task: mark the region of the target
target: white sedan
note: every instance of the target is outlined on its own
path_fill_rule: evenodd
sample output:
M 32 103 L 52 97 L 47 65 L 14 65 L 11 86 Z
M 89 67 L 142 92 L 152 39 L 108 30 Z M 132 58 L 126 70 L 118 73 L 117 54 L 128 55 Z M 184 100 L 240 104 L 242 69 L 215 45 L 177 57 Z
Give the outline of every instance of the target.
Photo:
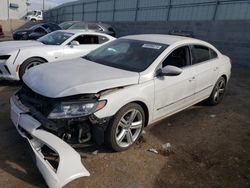
M 97 49 L 82 58 L 61 62 L 59 66 L 55 64 L 41 65 L 30 70 L 24 76 L 24 87 L 11 98 L 11 118 L 20 134 L 28 140 L 35 154 L 38 167 L 49 186 L 53 187 L 62 186 L 78 177 L 90 175 L 88 171 L 82 166 L 79 155 L 69 146 L 85 146 L 94 143 L 101 144 L 105 141 L 114 151 L 124 151 L 133 145 L 139 137 L 143 128 L 147 126 L 204 100 L 213 105 L 220 103 L 224 95 L 231 71 L 230 59 L 221 53 L 213 46 L 203 41 L 182 37 L 163 35 L 136 35 L 121 38 Z M 58 167 L 52 167 L 44 158 L 43 147 L 48 147 L 57 153 L 60 159 Z
M 21 79 L 25 72 L 30 68 L 43 63 L 50 62 L 61 61 L 67 59 L 71 59 L 83 56 L 95 49 L 115 39 L 111 36 L 104 34 L 93 32 L 89 32 L 73 30 L 60 30 L 49 34 L 41 38 L 36 41 L 16 41 L 0 42 L 0 78 L 6 79 L 17 80 Z

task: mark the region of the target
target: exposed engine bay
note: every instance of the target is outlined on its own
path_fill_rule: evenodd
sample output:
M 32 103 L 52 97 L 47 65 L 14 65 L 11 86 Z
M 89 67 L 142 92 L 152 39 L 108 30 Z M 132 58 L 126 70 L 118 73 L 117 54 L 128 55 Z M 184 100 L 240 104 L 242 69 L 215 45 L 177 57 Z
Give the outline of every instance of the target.
M 29 108 L 29 112 L 31 116 L 38 120 L 42 124 L 41 128 L 47 131 L 52 133 L 60 138 L 75 148 L 92 146 L 94 144 L 100 145 L 104 143 L 104 134 L 107 126 L 111 117 L 99 119 L 92 114 L 83 117 L 55 119 L 49 119 L 48 116 L 53 109 L 58 103 L 63 102 L 70 102 L 78 100 L 83 102 L 98 101 L 98 95 L 92 94 L 81 95 L 72 97 L 57 98 L 55 99 L 42 96 L 36 93 L 26 86 L 24 85 L 21 90 L 17 92 L 17 96 L 22 103 Z

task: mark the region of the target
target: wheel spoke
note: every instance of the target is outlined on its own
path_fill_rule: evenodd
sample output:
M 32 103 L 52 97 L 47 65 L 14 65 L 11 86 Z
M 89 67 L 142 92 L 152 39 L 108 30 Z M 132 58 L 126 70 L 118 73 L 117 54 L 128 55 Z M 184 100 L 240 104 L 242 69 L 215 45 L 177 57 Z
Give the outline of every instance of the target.
M 118 143 L 121 143 L 123 140 L 126 134 L 126 130 L 122 129 L 121 133 L 118 135 L 117 139 Z
M 226 89 L 219 89 L 219 93 L 221 94 L 225 92 L 223 91 Z
M 130 127 L 132 129 L 138 129 L 142 127 L 142 121 L 136 121 L 138 122 L 133 122 Z
M 217 91 L 214 96 L 214 100 L 217 101 L 218 99 L 218 91 Z
M 134 109 L 131 113 L 131 114 L 128 121 L 129 124 L 133 124 L 132 123 L 136 117 L 137 113 L 136 109 L 135 111 Z
M 126 136 L 128 144 L 132 144 L 133 143 L 133 139 L 131 130 L 130 129 L 126 132 Z
M 224 81 L 221 81 L 219 84 L 219 89 L 224 89 L 225 85 Z
M 125 128 L 128 122 L 124 119 L 124 117 L 120 120 L 119 125 L 120 127 Z

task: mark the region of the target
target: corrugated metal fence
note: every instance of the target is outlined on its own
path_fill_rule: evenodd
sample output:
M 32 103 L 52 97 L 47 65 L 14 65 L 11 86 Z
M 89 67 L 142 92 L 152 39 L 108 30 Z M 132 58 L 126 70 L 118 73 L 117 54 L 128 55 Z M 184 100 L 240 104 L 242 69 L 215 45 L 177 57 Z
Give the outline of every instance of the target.
M 176 21 L 180 20 L 184 21 L 207 20 L 250 20 L 250 0 L 81 0 L 75 2 L 67 3 L 53 9 L 49 10 L 45 13 L 45 19 L 49 21 L 59 22 L 73 20 L 103 21 L 111 22 L 114 21 L 118 22 L 125 21 Z

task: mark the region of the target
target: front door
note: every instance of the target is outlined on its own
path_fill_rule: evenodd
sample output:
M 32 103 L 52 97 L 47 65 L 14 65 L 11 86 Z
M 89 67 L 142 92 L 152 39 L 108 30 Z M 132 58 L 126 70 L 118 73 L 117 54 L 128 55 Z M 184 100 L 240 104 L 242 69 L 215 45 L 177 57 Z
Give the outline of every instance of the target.
M 70 59 L 79 57 L 83 56 L 87 54 L 91 51 L 99 47 L 100 46 L 99 41 L 98 35 L 81 35 L 77 37 L 72 41 L 76 41 L 80 44 L 76 46 L 69 45 L 71 44 L 65 46 L 64 53 L 65 60 L 66 59 Z
M 154 122 L 164 117 L 172 114 L 192 104 L 193 96 L 195 92 L 196 82 L 195 72 L 194 68 L 190 64 L 190 51 L 188 46 L 183 46 L 185 47 L 180 47 L 173 51 L 162 63 L 162 67 L 169 65 L 175 66 L 180 68 L 184 71 L 180 75 L 174 76 L 155 77 L 154 81 L 155 83 L 155 97 L 154 118 Z

